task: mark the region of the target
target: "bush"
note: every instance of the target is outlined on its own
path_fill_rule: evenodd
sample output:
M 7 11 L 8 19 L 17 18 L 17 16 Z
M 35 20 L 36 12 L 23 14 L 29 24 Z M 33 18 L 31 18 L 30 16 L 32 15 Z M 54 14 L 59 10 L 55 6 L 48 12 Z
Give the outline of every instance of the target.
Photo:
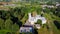
M 38 24 L 42 25 L 42 21 L 39 19 L 38 18 L 37 24 Z

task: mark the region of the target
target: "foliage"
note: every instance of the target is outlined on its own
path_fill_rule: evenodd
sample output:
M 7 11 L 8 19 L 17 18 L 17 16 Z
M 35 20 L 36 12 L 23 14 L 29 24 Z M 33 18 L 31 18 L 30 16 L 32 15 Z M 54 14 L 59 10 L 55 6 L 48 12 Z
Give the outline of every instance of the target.
M 0 18 L 0 30 L 4 29 L 4 20 Z
M 13 23 L 10 19 L 7 19 L 5 22 L 5 29 L 10 30 L 12 30 L 12 27 L 11 27 Z
M 31 12 L 32 14 L 33 10 L 35 12 L 36 10 L 37 14 L 39 14 L 40 16 L 42 10 L 43 11 L 45 12 L 44 15 L 45 18 L 48 19 L 49 23 L 52 23 L 50 21 L 54 22 L 52 21 L 56 20 L 60 21 L 59 17 L 60 19 L 60 8 L 59 7 L 55 8 L 49 8 L 45 7 L 47 8 L 43 10 L 41 6 L 39 5 L 40 3 L 41 2 L 37 2 L 41 0 L 36 1 L 38 0 L 33 1 L 35 0 L 31 0 L 32 4 L 31 2 L 31 4 L 27 3 L 28 4 L 22 3 L 21 7 L 13 7 L 15 8 L 9 7 L 9 10 L 0 10 L 0 34 L 9 34 L 7 33 L 12 34 L 16 34 L 16 33 L 22 25 L 23 24 L 27 21 L 25 20 L 28 20 L 28 13 Z M 44 34 L 46 34 L 46 32 L 50 33 L 51 32 L 47 31 L 46 26 L 45 28 L 45 24 L 43 29 L 42 27 L 39 31 L 38 30 L 39 34 L 43 33 L 41 34 L 43 34 L 44 31 Z M 56 26 L 55 28 L 54 24 L 50 24 L 50 25 L 48 23 L 48 26 L 51 26 L 53 27 L 51 28 L 55 34 L 56 30 L 58 33 Z M 41 25 L 42 25 L 42 24 L 41 20 L 38 20 L 37 23 Z M 50 5 L 53 3 L 49 2 L 46 4 Z M 48 0 L 46 0 L 46 1 L 47 1 Z M 20 2 L 19 1 L 19 3 L 20 3 Z M 55 12 L 56 11 L 58 12 Z M 29 0 L 29 1 L 30 1 L 30 0 Z
M 42 25 L 42 21 L 39 19 L 38 18 L 37 24 L 38 24 Z

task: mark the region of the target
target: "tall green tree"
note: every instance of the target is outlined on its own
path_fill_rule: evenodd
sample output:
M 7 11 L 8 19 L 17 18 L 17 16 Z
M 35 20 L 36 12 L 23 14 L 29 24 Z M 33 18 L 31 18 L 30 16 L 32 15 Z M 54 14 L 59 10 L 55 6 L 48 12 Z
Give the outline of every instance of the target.
M 8 18 L 5 22 L 5 29 L 9 30 L 13 30 L 12 29 L 13 22 L 9 19 Z
M 19 30 L 19 26 L 15 23 L 14 25 L 13 23 L 12 30 L 13 32 L 17 32 Z
M 4 29 L 4 20 L 0 18 L 0 29 Z

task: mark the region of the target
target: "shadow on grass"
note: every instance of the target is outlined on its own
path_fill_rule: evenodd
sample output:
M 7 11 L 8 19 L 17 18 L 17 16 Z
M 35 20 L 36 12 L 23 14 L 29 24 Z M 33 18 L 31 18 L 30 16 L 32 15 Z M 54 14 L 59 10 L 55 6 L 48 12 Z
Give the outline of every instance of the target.
M 60 31 L 60 23 L 59 22 L 55 20 L 54 23 L 58 30 L 59 29 Z
M 34 29 L 34 34 L 38 34 L 38 33 L 37 29 Z
M 22 22 L 17 19 L 19 18 L 12 16 L 11 20 L 13 21 L 13 24 L 17 23 L 15 24 L 19 25 L 19 29 L 22 25 Z

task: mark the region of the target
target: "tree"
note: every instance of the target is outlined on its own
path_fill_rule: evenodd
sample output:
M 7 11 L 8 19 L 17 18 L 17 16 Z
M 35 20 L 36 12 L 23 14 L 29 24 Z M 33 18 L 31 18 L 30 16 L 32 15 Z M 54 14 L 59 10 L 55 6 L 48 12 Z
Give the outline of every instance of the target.
M 45 11 L 43 12 L 50 13 L 51 12 L 49 8 L 47 8 L 43 10 Z
M 37 24 L 38 24 L 42 25 L 42 21 L 39 19 L 38 18 Z
M 14 16 L 17 17 L 18 15 L 18 13 L 16 12 L 14 12 Z
M 13 30 L 12 29 L 13 22 L 9 19 L 8 18 L 5 22 L 5 29 L 9 30 Z
M 15 23 L 16 24 L 13 24 L 12 28 L 12 32 L 16 32 L 15 33 L 19 30 L 19 26 Z
M 6 17 L 6 12 L 4 10 L 0 10 L 0 17 L 5 20 L 6 20 L 5 15 Z
M 0 29 L 4 29 L 4 20 L 0 18 Z

